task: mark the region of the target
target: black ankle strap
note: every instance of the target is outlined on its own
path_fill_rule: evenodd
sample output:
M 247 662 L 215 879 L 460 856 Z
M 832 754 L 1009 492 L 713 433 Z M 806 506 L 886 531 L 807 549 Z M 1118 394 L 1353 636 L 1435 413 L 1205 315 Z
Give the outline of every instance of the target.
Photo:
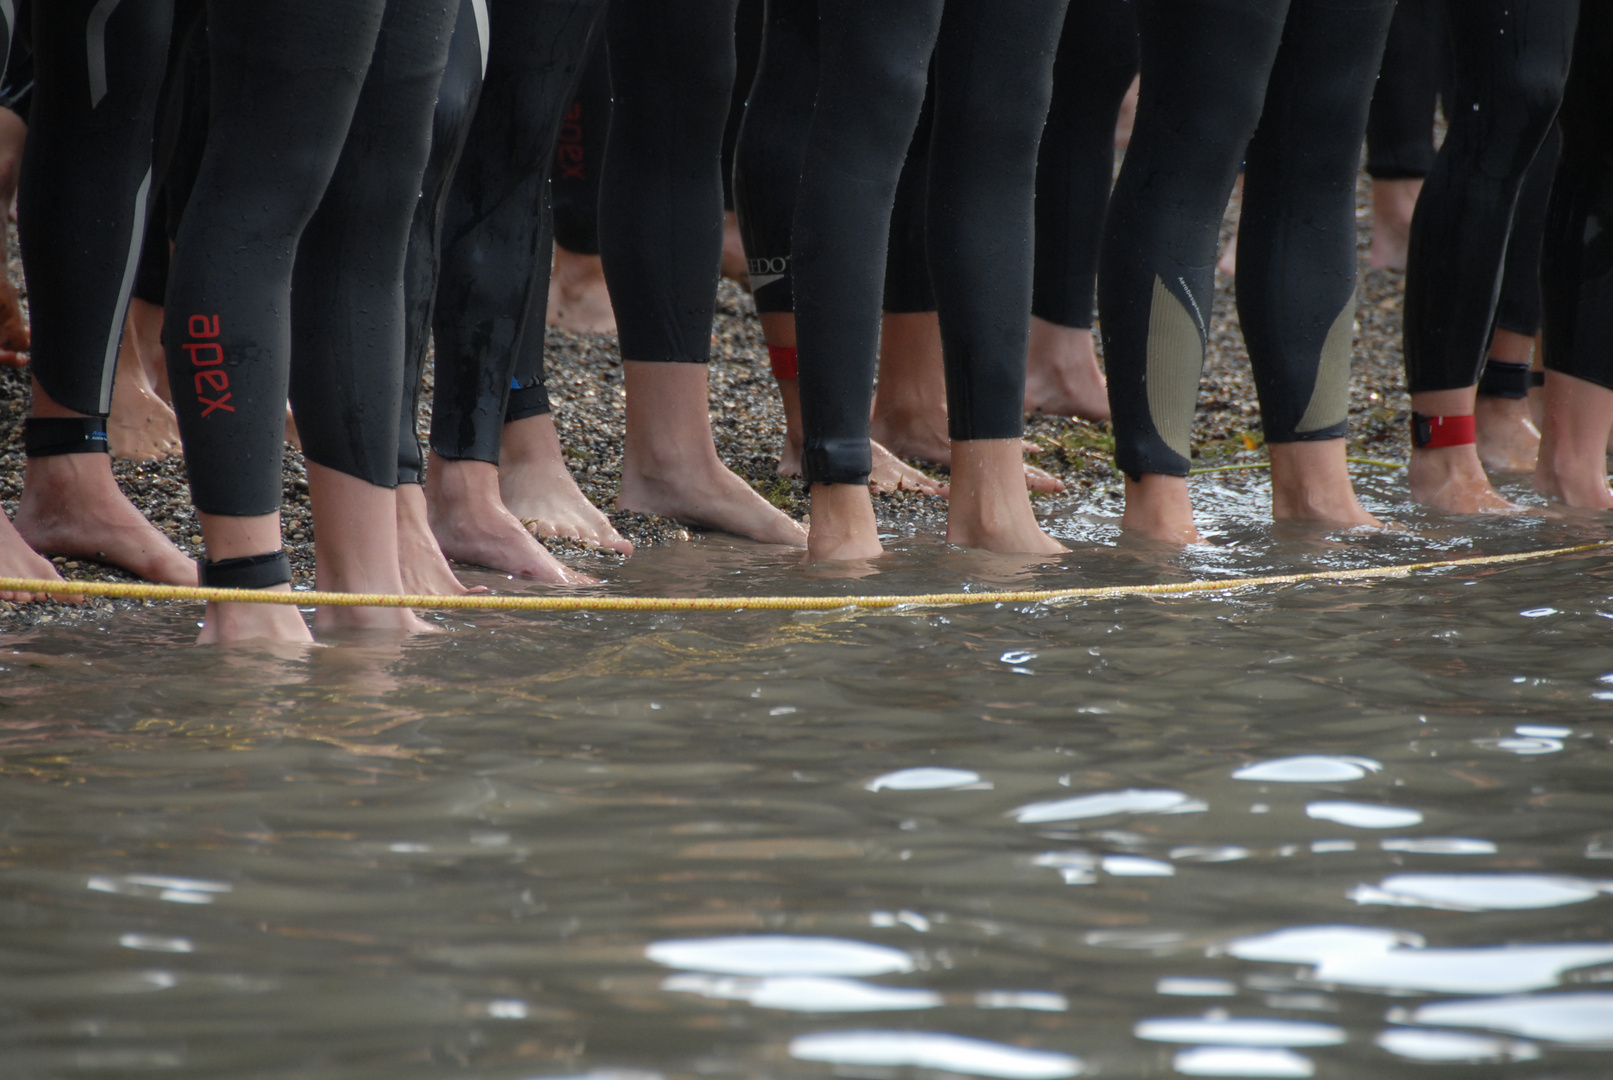
M 289 583 L 293 580 L 289 559 L 285 551 L 281 549 L 266 554 L 213 561 L 198 559 L 199 583 L 202 587 L 260 589 Z
M 1477 388 L 1477 395 L 1509 399 L 1521 399 L 1527 397 L 1531 383 L 1529 364 L 1508 362 L 1490 358 L 1485 362 Z
M 1544 387 L 1545 383 L 1545 370 L 1530 371 L 1530 384 L 1531 388 Z
M 24 436 L 25 454 L 29 457 L 42 457 L 83 453 L 109 453 L 105 418 L 95 417 L 67 417 L 63 418 L 27 418 L 24 422 Z

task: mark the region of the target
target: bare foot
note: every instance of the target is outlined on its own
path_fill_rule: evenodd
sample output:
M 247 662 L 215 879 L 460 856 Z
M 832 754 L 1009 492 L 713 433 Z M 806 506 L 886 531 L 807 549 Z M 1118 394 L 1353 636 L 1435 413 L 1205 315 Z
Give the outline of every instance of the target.
M 1144 537 L 1167 543 L 1185 545 L 1198 543 L 1201 539 L 1195 525 L 1185 477 L 1146 474 L 1139 480 L 1125 479 L 1125 506 L 1121 525 L 1123 530 Z
M 313 637 L 299 609 L 292 605 L 239 603 L 208 603 L 205 610 L 203 626 L 197 638 L 197 645 L 242 643 L 256 641 L 274 641 L 312 645 Z M 292 586 L 285 584 L 265 591 L 289 592 Z
M 1520 508 L 1505 499 L 1495 491 L 1485 474 L 1474 444 L 1447 447 L 1412 449 L 1407 470 L 1408 481 L 1412 497 L 1418 503 L 1454 514 L 1489 514 L 1517 512 Z
M 871 437 L 900 458 L 914 458 L 939 464 L 950 463 L 951 447 L 947 424 L 947 404 L 938 318 L 935 312 L 887 314 L 882 319 L 879 366 L 879 381 L 871 418 Z
M 158 396 L 139 357 L 135 344 L 136 328 L 132 316 L 127 322 L 118 355 L 111 410 L 107 420 L 107 436 L 112 456 L 137 461 L 160 461 L 182 452 L 176 417 L 171 407 Z
M 144 579 L 177 585 L 196 585 L 196 564 L 182 553 L 136 509 L 119 488 L 111 472 L 110 458 L 105 454 L 87 453 L 27 458 L 23 493 L 15 517 L 17 532 L 37 551 L 90 559 L 119 566 Z
M 1374 180 L 1372 186 L 1373 229 L 1369 257 L 1369 268 L 1402 271 L 1406 270 L 1410 227 L 1423 179 Z
M 1031 320 L 1024 409 L 1028 413 L 1040 412 L 1095 421 L 1109 420 L 1110 414 L 1105 378 L 1098 367 L 1091 328 L 1065 327 L 1033 316 Z
M 0 268 L 0 365 L 15 367 L 25 366 L 31 345 L 29 328 L 23 314 L 21 302 L 14 287 Z
M 1529 472 L 1535 469 L 1540 445 L 1540 434 L 1532 420 L 1528 400 L 1478 396 L 1475 406 L 1477 453 L 1484 467 L 1497 472 Z
M 55 581 L 62 580 L 52 563 L 34 551 L 4 516 L 0 513 L 0 577 L 50 580 Z M 0 600 L 15 602 L 27 602 L 46 599 L 46 594 L 2 590 L 0 594 Z M 68 599 L 59 595 L 56 599 Z
M 711 435 L 706 365 L 682 363 L 649 363 L 625 360 L 627 417 L 622 478 L 617 503 L 618 509 L 669 517 L 688 524 L 744 536 L 764 543 L 804 546 L 807 532 L 722 464 Z
M 1313 522 L 1336 527 L 1384 527 L 1383 522 L 1364 510 L 1356 499 L 1347 466 L 1344 439 L 1330 440 L 1267 444 L 1271 462 L 1274 519 Z
M 729 210 L 724 213 L 724 229 L 721 265 L 721 274 L 739 284 L 745 291 L 749 292 L 748 263 L 745 253 L 735 211 Z
M 467 588 L 455 575 L 431 531 L 424 489 L 421 484 L 398 485 L 396 510 L 400 571 L 404 593 L 411 595 L 461 595 L 472 592 L 486 592 L 485 587 Z
M 811 527 L 807 542 L 806 564 L 828 561 L 838 562 L 871 559 L 882 554 L 871 498 L 867 486 L 851 484 L 813 484 L 810 491 Z
M 946 540 L 954 545 L 1002 553 L 1057 554 L 1067 550 L 1038 526 L 1027 492 L 1012 481 L 1023 468 L 1019 439 L 959 441 L 953 444 L 953 496 L 949 508 Z
M 499 486 L 502 500 L 511 513 L 539 537 L 563 537 L 630 556 L 634 546 L 616 531 L 606 516 L 583 495 L 565 462 L 552 414 L 541 414 L 510 423 L 504 426 L 498 469 Z
M 617 333 L 617 324 L 603 272 L 600 256 L 574 253 L 556 244 L 554 251 L 554 260 L 549 289 L 547 309 L 547 324 L 578 333 Z
M 950 484 L 937 480 L 906 464 L 877 442 L 871 442 L 872 468 L 869 478 L 869 486 L 873 491 L 884 494 L 899 491 L 912 491 L 931 496 L 948 497 L 950 492 Z M 799 447 L 796 451 L 797 471 L 794 475 L 799 475 Z
M 432 452 L 425 477 L 429 524 L 444 556 L 451 560 L 492 568 L 511 574 L 557 584 L 593 584 L 596 579 L 565 567 L 539 543 L 527 528 L 505 507 L 499 495 L 497 467 L 490 463 L 471 460 L 447 460 Z
M 1535 490 L 1576 508 L 1613 509 L 1613 493 L 1608 489 L 1605 451 L 1613 428 L 1613 390 L 1551 370 L 1546 375 L 1545 394 L 1546 416 L 1534 479 Z

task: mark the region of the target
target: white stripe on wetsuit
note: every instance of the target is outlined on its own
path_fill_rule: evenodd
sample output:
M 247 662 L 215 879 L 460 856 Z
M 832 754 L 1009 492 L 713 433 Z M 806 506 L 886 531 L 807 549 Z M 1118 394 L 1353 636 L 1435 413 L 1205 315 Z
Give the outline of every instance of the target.
M 114 374 L 128 306 L 139 264 L 147 227 L 148 203 L 152 179 L 152 170 L 149 166 L 136 194 L 133 220 L 125 267 L 111 326 L 109 330 L 103 364 L 99 402 L 101 415 L 110 413 Z
M 89 15 L 86 26 L 86 43 L 90 98 L 92 109 L 98 106 L 108 91 L 105 35 L 107 21 L 121 0 L 99 0 Z
M 473 11 L 476 21 L 481 52 L 482 68 L 482 75 L 484 79 L 487 71 L 490 39 L 489 34 L 489 19 L 485 0 L 471 0 Z

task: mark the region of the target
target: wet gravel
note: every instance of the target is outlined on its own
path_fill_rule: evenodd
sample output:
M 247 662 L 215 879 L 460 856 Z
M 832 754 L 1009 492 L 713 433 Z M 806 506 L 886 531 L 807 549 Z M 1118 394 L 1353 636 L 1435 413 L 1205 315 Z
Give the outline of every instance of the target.
M 807 510 L 801 484 L 776 474 L 784 424 L 757 318 L 747 294 L 726 280 L 719 292 L 710 375 L 712 425 L 719 453 L 725 463 L 777 506 L 800 519 Z M 620 476 L 624 406 L 621 362 L 614 335 L 581 335 L 551 328 L 546 343 L 551 401 L 571 468 L 585 494 L 600 507 L 612 508 Z M 1366 270 L 1370 207 L 1365 176 L 1357 187 L 1361 279 L 1354 352 L 1349 443 L 1351 454 L 1402 461 L 1409 450 L 1400 330 L 1404 275 Z M 1221 276 L 1195 426 L 1195 457 L 1201 465 L 1263 460 L 1256 393 L 1238 324 L 1232 280 Z M 1039 513 L 1055 516 L 1099 500 L 1119 502 L 1120 481 L 1111 464 L 1108 425 L 1040 415 L 1028 419 L 1025 437 L 1042 449 L 1029 459 L 1069 485 L 1065 495 L 1036 497 Z M 198 523 L 189 501 L 184 462 L 172 459 L 158 463 L 114 462 L 114 473 L 133 502 L 188 554 L 201 554 Z M 27 370 L 3 368 L 0 375 L 0 503 L 13 515 L 23 480 L 22 427 L 29 396 Z M 299 584 L 313 584 L 313 531 L 301 454 L 288 446 L 284 468 L 285 534 Z M 100 619 L 112 606 L 132 606 L 133 602 L 97 600 L 81 605 L 0 603 L 0 632 L 63 619 Z M 906 529 L 940 529 L 945 523 L 945 502 L 910 492 L 874 496 L 880 521 Z M 682 541 L 690 532 L 674 520 L 610 510 L 613 525 L 639 548 Z M 567 542 L 550 542 L 550 548 L 571 565 L 606 573 L 620 558 Z M 133 580 L 120 571 L 90 561 L 58 559 L 63 576 L 94 580 Z M 13 228 L 8 274 L 21 291 L 23 287 Z M 1223 233 L 1228 236 L 1238 208 L 1234 199 Z

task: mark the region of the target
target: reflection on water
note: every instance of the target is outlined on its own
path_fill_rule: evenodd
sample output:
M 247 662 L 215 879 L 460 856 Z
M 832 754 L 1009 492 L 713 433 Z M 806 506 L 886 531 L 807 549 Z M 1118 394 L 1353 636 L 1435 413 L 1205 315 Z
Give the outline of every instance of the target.
M 363 641 L 284 655 L 187 649 L 195 612 L 154 608 L 100 628 L 55 628 L 0 640 L 0 929 L 3 1080 L 91 1076 L 665 1080 L 676 1077 L 1418 1077 L 1461 1075 L 1597 1080 L 1613 1075 L 1613 653 L 1613 564 L 1600 557 L 1509 568 L 1207 597 L 896 612 L 452 616 L 432 641 Z M 1349 538 L 1260 527 L 1261 487 L 1230 478 L 1212 546 L 1184 553 L 1103 546 L 1114 519 L 1093 509 L 1058 526 L 1075 549 L 1062 566 L 1025 568 L 898 535 L 879 591 L 1080 585 L 1373 564 L 1594 540 L 1591 524 L 1528 519 L 1482 524 L 1474 537 L 1427 518 L 1404 533 Z M 624 594 L 859 592 L 868 582 L 800 573 L 791 555 L 713 538 L 631 559 L 605 588 Z M 1367 501 L 1380 513 L 1399 496 L 1388 480 Z

